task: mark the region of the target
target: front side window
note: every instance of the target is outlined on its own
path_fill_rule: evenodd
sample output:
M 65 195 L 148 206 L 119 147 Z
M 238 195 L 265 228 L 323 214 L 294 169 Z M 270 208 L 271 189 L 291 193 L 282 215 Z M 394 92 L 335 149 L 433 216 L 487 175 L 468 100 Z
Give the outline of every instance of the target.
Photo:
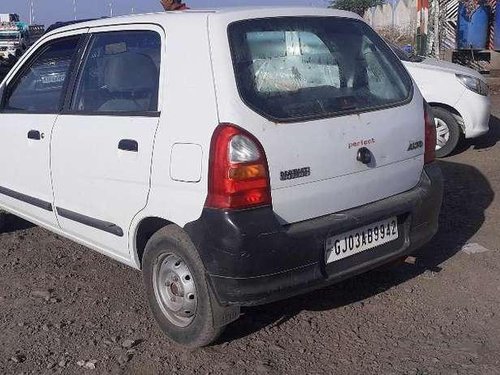
M 137 113 L 154 112 L 158 110 L 158 95 L 161 52 L 161 38 L 158 33 L 151 31 L 125 31 L 94 34 L 89 49 L 79 80 L 78 86 L 73 101 L 72 110 L 78 112 L 102 114 L 117 113 Z
M 280 121 L 297 121 L 303 119 L 333 116 L 340 113 L 358 112 L 405 102 L 411 96 L 412 88 L 411 80 L 404 69 L 380 38 L 364 23 L 356 20 L 328 17 L 283 17 L 279 18 L 246 20 L 231 24 L 228 29 L 233 61 L 238 88 L 244 102 L 259 113 L 268 118 Z
M 26 65 L 14 79 L 7 89 L 4 104 L 4 111 L 17 111 L 29 113 L 57 113 L 60 111 L 63 99 L 65 85 L 69 77 L 71 64 L 77 52 L 79 37 L 70 37 L 58 41 L 52 42 L 42 48 L 40 53 Z

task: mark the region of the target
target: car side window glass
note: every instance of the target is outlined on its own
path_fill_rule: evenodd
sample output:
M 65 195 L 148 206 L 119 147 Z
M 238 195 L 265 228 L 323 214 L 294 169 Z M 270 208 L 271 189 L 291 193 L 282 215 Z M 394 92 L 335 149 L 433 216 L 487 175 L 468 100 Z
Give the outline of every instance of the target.
M 41 50 L 32 61 L 27 64 L 13 80 L 5 92 L 6 96 L 4 102 L 4 111 L 10 111 L 30 113 L 59 113 L 63 100 L 65 84 L 69 78 L 71 64 L 77 52 L 79 37 L 70 37 L 64 39 L 52 42 L 41 48 Z
M 158 111 L 158 103 L 159 77 L 161 58 L 161 38 L 158 33 L 151 31 L 124 31 L 94 34 L 86 59 L 80 75 L 76 92 L 73 99 L 72 110 L 76 112 L 102 114 L 119 113 L 138 114 Z

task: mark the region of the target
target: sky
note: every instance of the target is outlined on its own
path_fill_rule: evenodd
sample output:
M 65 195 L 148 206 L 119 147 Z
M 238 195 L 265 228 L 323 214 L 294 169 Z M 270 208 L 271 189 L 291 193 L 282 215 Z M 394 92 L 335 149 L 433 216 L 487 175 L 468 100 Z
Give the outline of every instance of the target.
M 162 10 L 159 0 L 76 0 L 77 6 L 77 19 L 94 18 L 110 14 L 110 10 L 109 3 L 113 3 L 114 15 L 130 14 L 134 10 L 135 13 L 142 13 Z M 49 25 L 54 22 L 74 19 L 73 0 L 34 0 L 34 13 L 35 23 Z M 187 3 L 192 8 L 205 8 L 227 6 L 271 5 L 284 6 L 288 5 L 319 6 L 323 7 L 328 4 L 328 0 L 213 0 L 188 0 Z M 22 21 L 29 22 L 29 0 L 0 0 L 0 13 L 16 13 L 20 15 Z

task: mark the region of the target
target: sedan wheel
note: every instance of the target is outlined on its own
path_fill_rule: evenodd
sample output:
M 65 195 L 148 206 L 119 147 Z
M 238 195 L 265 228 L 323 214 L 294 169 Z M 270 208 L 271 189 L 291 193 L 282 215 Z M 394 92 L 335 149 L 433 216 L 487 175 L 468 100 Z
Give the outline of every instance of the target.
M 450 155 L 456 147 L 460 139 L 461 130 L 459 125 L 453 114 L 444 108 L 438 107 L 432 107 L 433 113 L 435 118 L 436 134 L 436 156 L 440 158 Z
M 440 150 L 442 148 L 448 143 L 450 136 L 450 131 L 447 124 L 441 119 L 439 118 L 435 118 L 436 132 L 437 137 L 436 150 Z

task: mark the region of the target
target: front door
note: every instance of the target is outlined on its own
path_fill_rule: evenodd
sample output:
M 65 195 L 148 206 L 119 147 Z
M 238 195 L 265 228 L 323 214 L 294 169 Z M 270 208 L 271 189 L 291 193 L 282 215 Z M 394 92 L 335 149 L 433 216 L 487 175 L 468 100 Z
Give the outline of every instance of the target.
M 53 196 L 50 173 L 50 144 L 53 128 L 65 96 L 65 91 L 77 53 L 80 35 L 71 35 L 63 37 L 52 38 L 31 53 L 20 67 L 8 78 L 4 87 L 0 117 L 0 204 L 10 211 L 27 218 L 33 222 L 51 227 L 57 227 L 57 222 L 53 210 Z
M 128 260 L 128 229 L 135 215 L 146 206 L 149 189 L 151 165 L 154 139 L 159 119 L 159 93 L 163 35 L 162 30 L 154 26 L 120 26 L 119 30 L 113 27 L 90 29 L 91 36 L 75 86 L 72 102 L 65 112 L 58 118 L 54 129 L 52 143 L 52 172 L 57 216 L 62 229 L 69 234 L 112 256 Z

